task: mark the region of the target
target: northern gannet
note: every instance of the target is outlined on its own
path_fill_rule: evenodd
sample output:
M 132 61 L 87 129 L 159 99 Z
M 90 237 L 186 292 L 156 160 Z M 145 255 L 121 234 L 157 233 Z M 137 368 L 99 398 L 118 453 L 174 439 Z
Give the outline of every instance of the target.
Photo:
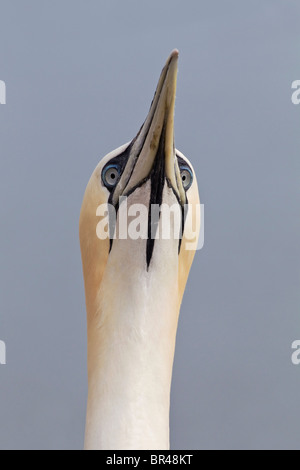
M 183 294 L 196 248 L 188 249 L 188 243 L 192 237 L 192 224 L 187 223 L 196 207 L 200 205 L 196 178 L 191 162 L 174 146 L 174 113 L 178 59 L 178 50 L 173 50 L 162 71 L 148 115 L 136 138 L 105 156 L 95 169 L 86 188 L 80 215 L 80 240 L 86 296 L 88 346 L 88 396 L 85 441 L 85 449 L 103 449 L 107 450 L 126 449 L 169 449 L 169 417 L 171 380 L 178 318 Z M 168 239 L 150 236 L 152 228 L 156 225 L 156 234 L 161 232 L 162 216 L 155 221 L 149 209 L 148 216 L 141 219 L 147 226 L 148 238 L 112 237 L 114 227 L 110 227 L 110 236 L 100 240 L 96 233 L 98 206 L 108 204 L 115 209 L 118 222 L 125 204 L 119 198 L 126 198 L 127 210 L 137 203 L 150 209 L 151 205 L 178 207 L 181 219 L 180 226 L 184 234 L 179 240 L 172 231 L 177 229 L 171 216 L 171 235 Z M 196 228 L 196 239 L 199 231 L 199 222 Z

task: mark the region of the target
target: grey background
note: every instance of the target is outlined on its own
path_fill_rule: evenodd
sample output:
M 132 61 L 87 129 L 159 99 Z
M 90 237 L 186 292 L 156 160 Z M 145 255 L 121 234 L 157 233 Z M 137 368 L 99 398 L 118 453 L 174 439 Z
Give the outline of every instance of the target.
M 182 306 L 178 335 L 172 391 L 171 442 L 173 449 L 299 448 L 300 407 L 299 403 L 300 369 L 291 364 L 291 342 L 300 338 L 299 306 L 300 227 L 299 208 L 299 124 L 300 108 L 291 103 L 291 82 L 300 78 L 299 48 L 300 34 L 299 22 L 300 6 L 296 0 L 254 0 L 140 1 L 2 0 L 0 4 L 0 78 L 7 84 L 7 104 L 0 106 L 0 193 L 1 247 L 0 282 L 0 338 L 7 344 L 7 366 L 0 366 L 0 449 L 82 448 L 83 443 L 86 397 L 86 329 L 84 296 L 78 237 L 78 216 L 85 186 L 98 160 L 109 151 L 133 138 L 147 114 L 159 74 L 170 51 L 177 46 L 180 52 L 176 115 L 176 146 L 190 158 L 197 171 L 201 200 L 205 205 L 205 246 L 196 256 Z

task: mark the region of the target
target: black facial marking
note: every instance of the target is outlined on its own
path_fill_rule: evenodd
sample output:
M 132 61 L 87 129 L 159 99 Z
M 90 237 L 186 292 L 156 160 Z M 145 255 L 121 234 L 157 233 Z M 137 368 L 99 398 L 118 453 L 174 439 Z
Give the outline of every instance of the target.
M 112 165 L 115 164 L 119 166 L 120 168 L 120 175 L 118 179 L 119 180 L 123 172 L 129 157 L 130 151 L 132 144 L 130 144 L 122 153 L 114 157 L 110 160 L 107 163 L 104 167 L 102 171 L 102 175 L 108 165 Z M 111 188 L 107 188 L 110 192 L 109 201 L 107 202 L 111 203 L 112 196 L 114 192 L 115 188 L 115 187 Z
M 187 212 L 181 204 L 182 216 L 182 222 L 181 233 L 181 237 L 179 240 L 178 254 L 180 252 L 184 231 L 185 223 L 187 215 Z M 177 152 L 176 155 L 178 162 L 179 168 L 180 170 L 182 166 L 190 169 L 191 173 L 193 173 L 193 172 L 189 164 L 181 157 L 180 157 Z M 186 199 L 185 204 L 187 208 L 188 206 L 188 199 L 186 194 Z
M 193 173 L 192 169 L 188 163 L 180 156 L 179 155 L 177 152 L 176 155 L 178 162 L 179 168 L 184 167 L 186 167 L 190 169 L 191 173 Z
M 112 158 L 107 164 L 108 165 L 116 164 L 120 166 L 120 174 L 118 180 L 118 182 L 124 170 L 129 157 L 132 145 L 132 141 L 127 148 L 120 154 Z M 109 251 L 111 251 L 115 229 L 115 220 L 114 213 L 111 214 L 110 211 L 112 212 L 112 202 L 113 196 L 116 186 L 112 188 L 107 188 L 110 192 L 108 201 L 109 221 L 109 232 L 110 244 Z M 115 209 L 117 212 L 119 202 L 118 202 Z M 106 164 L 102 171 L 102 176 L 106 166 Z
M 168 187 L 171 188 L 181 208 L 182 213 L 181 224 L 181 234 L 178 245 L 178 255 L 180 251 L 184 230 L 186 211 L 170 181 L 166 176 L 165 171 L 165 157 L 164 153 L 165 145 L 165 133 L 163 128 L 153 166 L 149 176 L 140 181 L 137 185 L 125 194 L 127 197 L 140 187 L 150 180 L 151 186 L 148 214 L 148 236 L 146 246 L 146 262 L 148 271 L 153 254 L 155 242 L 155 238 L 160 218 L 160 211 L 154 215 L 151 210 L 152 203 L 160 207 L 162 203 L 163 191 L 165 181 L 167 181 Z M 135 138 L 123 152 L 110 160 L 107 165 L 117 164 L 121 168 L 119 180 L 126 166 Z M 109 251 L 111 251 L 113 243 L 113 238 L 115 230 L 115 218 L 109 216 L 109 224 L 110 246 Z M 178 162 L 179 168 L 182 166 L 190 168 L 189 164 L 177 154 L 176 155 Z M 116 184 L 113 188 L 106 188 L 111 192 L 108 201 L 110 207 L 111 207 Z M 133 172 L 135 165 L 138 160 L 139 155 L 137 155 L 131 173 Z M 115 206 L 116 215 L 119 208 L 119 200 Z M 187 196 L 184 204 L 188 204 Z
M 153 166 L 150 175 L 151 185 L 151 189 L 148 213 L 148 236 L 146 248 L 146 254 L 147 270 L 150 264 L 154 248 L 155 238 L 154 238 L 157 230 L 158 222 L 159 224 L 160 213 L 158 213 L 158 217 L 156 217 L 152 221 L 152 213 L 151 208 L 153 203 L 160 207 L 162 203 L 163 190 L 164 186 L 165 178 L 165 160 L 164 156 L 165 140 L 165 132 L 163 128 L 161 135 L 157 152 Z

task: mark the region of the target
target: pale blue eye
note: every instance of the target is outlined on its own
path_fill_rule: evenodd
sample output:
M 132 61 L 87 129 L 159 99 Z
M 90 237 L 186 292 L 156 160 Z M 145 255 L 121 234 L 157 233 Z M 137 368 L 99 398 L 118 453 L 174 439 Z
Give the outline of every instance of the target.
M 193 180 L 193 176 L 192 172 L 189 168 L 185 166 L 181 166 L 180 169 L 181 177 L 183 186 L 185 190 L 187 190 L 191 187 Z
M 102 180 L 104 185 L 109 188 L 113 188 L 116 185 L 120 175 L 121 171 L 120 166 L 116 164 L 110 164 L 105 167 L 102 172 Z

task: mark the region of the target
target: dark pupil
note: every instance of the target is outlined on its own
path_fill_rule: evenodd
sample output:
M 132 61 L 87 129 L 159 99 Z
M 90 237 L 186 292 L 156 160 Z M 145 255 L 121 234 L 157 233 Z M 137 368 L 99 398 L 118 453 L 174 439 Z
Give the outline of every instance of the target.
M 182 180 L 185 181 L 186 179 L 186 175 L 183 175 Z
M 114 179 L 115 179 L 116 176 L 115 173 L 111 173 L 111 178 Z

